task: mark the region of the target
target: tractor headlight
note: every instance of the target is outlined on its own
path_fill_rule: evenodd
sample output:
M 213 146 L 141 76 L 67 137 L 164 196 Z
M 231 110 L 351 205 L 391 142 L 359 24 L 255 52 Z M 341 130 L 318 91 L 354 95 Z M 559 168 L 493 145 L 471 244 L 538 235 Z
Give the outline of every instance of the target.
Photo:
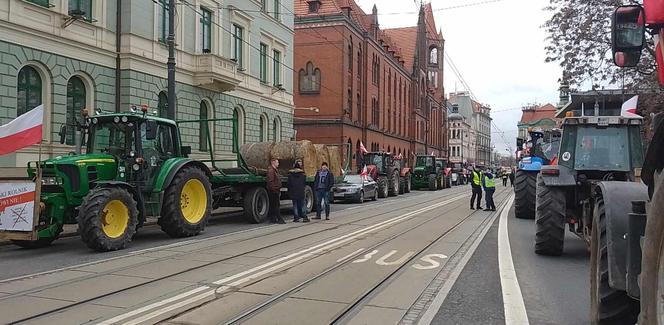
M 62 181 L 60 178 L 54 177 L 43 177 L 41 180 L 42 185 L 62 185 Z

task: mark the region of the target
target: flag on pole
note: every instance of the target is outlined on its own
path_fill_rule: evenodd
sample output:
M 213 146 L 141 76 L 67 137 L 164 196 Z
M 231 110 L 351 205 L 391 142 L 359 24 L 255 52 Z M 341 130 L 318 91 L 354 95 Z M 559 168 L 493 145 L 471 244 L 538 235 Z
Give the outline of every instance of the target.
M 364 179 L 366 179 L 368 176 L 368 172 L 367 167 L 368 166 L 364 165 L 360 174 L 360 176 Z
M 640 115 L 636 114 L 636 112 L 638 101 L 638 95 L 636 95 L 631 98 L 622 104 L 621 111 L 621 116 L 624 117 L 635 117 L 642 118 Z
M 3 155 L 11 153 L 28 146 L 38 143 L 42 140 L 43 110 L 43 105 L 40 105 L 25 113 L 6 124 L 0 126 L 0 155 Z
M 365 147 L 361 141 L 360 140 L 360 145 L 359 149 L 360 151 L 363 155 L 369 152 L 367 150 Z

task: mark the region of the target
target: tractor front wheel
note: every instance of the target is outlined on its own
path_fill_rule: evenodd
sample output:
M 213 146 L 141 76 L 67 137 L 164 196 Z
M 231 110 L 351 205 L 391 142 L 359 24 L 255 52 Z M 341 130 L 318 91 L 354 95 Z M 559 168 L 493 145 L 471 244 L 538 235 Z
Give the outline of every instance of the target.
M 187 237 L 196 235 L 203 231 L 211 213 L 212 196 L 211 195 L 211 184 L 205 172 L 199 168 L 189 167 L 178 171 L 174 178 L 165 191 L 161 214 L 158 223 L 163 231 L 171 237 Z
M 131 193 L 126 189 L 119 187 L 100 187 L 90 191 L 83 201 L 79 209 L 78 222 L 80 235 L 82 240 L 88 247 L 98 251 L 114 251 L 124 248 L 131 240 L 136 231 L 136 227 L 138 222 L 138 213 L 137 204 Z
M 431 191 L 435 191 L 436 189 L 436 176 L 432 174 L 428 176 L 428 189 Z
M 654 180 L 652 194 L 647 211 L 647 222 L 643 241 L 642 258 L 642 264 L 640 284 L 641 303 L 639 324 L 664 324 L 664 172 L 660 171 L 656 171 L 654 175 Z
M 381 177 L 378 177 L 378 192 L 379 198 L 385 198 L 389 195 L 388 186 L 388 182 L 387 177 L 383 176 L 379 176 Z
M 404 179 L 404 193 L 409 193 L 411 192 L 412 184 L 411 174 L 410 173 L 406 175 Z
M 535 253 L 541 255 L 558 256 L 562 254 L 564 242 L 566 218 L 565 213 L 566 206 L 565 195 L 562 188 L 550 187 L 546 186 L 543 181 L 540 174 L 538 178 L 536 201 L 536 224 L 535 247 Z
M 518 170 L 515 176 L 515 202 L 514 200 L 515 214 L 516 218 L 525 219 L 535 219 L 535 202 L 537 178 L 538 173 L 530 171 Z

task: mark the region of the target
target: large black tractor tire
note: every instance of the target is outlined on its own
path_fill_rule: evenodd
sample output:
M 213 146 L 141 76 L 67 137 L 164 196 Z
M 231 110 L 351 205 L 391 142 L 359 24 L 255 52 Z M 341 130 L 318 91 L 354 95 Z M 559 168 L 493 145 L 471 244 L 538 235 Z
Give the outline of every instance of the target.
M 136 227 L 138 222 L 138 215 L 137 202 L 129 191 L 120 187 L 100 187 L 91 190 L 85 198 L 79 208 L 78 219 L 79 232 L 82 240 L 89 248 L 102 252 L 123 249 L 131 240 L 136 231 Z
M 515 214 L 516 218 L 525 219 L 535 219 L 535 202 L 537 178 L 538 173 L 518 170 L 515 177 L 515 199 L 514 203 L 515 209 Z
M 638 302 L 627 295 L 625 291 L 612 289 L 609 284 L 609 269 L 606 230 L 606 221 L 605 208 L 603 198 L 599 197 L 596 201 L 594 209 L 594 216 L 592 224 L 591 239 L 591 260 L 590 265 L 591 269 L 590 276 L 591 287 L 590 291 L 591 301 L 591 324 L 597 325 L 622 324 L 635 324 L 638 318 L 639 306 Z
M 441 177 L 442 178 L 437 178 L 437 190 L 442 190 L 443 188 L 443 178 Z
M 536 221 L 535 248 L 535 253 L 540 255 L 555 256 L 559 256 L 563 253 L 566 219 L 565 213 L 566 205 L 564 188 L 549 187 L 545 185 L 541 176 L 538 176 L 535 217 Z
M 399 187 L 399 192 L 398 190 L 399 195 L 401 195 L 405 193 L 405 191 L 406 177 L 402 177 L 400 178 Z
M 388 195 L 391 196 L 396 196 L 399 194 L 399 190 L 400 184 L 399 186 L 400 181 L 400 177 L 399 172 L 395 170 L 395 171 L 392 172 L 392 175 L 389 180 L 389 191 Z
M 643 242 L 640 287 L 641 304 L 640 309 L 639 324 L 655 324 L 662 325 L 662 310 L 657 310 L 664 307 L 664 284 L 660 275 L 664 273 L 664 173 L 655 172 L 652 193 L 652 197 L 650 200 L 650 205 L 647 210 L 648 214 L 644 240 Z
M 313 191 L 309 185 L 305 185 L 304 198 L 305 196 L 305 209 L 307 214 L 313 212 L 315 209 L 315 196 Z
M 176 238 L 193 236 L 198 234 L 203 231 L 211 214 L 212 197 L 211 184 L 205 172 L 199 168 L 193 167 L 189 167 L 178 171 L 172 181 L 166 189 L 160 217 L 158 223 L 163 231 L 170 236 Z
M 410 193 L 412 188 L 412 182 L 411 175 L 410 173 L 406 175 L 404 185 L 404 192 L 406 193 Z
M 448 189 L 452 187 L 451 178 L 448 176 L 446 176 L 446 188 L 448 188 Z
M 60 231 L 56 236 L 52 237 L 40 238 L 37 240 L 32 241 L 30 240 L 11 240 L 12 243 L 22 248 L 29 249 L 34 249 L 43 248 L 51 245 L 53 241 L 54 241 L 59 237 Z
M 388 181 L 387 177 L 383 176 L 379 176 L 377 182 L 378 188 L 379 198 L 386 198 L 389 194 L 388 185 Z
M 243 204 L 245 217 L 249 220 L 249 222 L 258 224 L 263 222 L 267 219 L 269 212 L 269 197 L 267 191 L 264 187 L 254 187 L 245 192 Z M 311 204 L 314 205 L 313 197 Z M 306 188 L 305 190 L 305 198 L 306 196 Z
M 428 177 L 428 189 L 431 191 L 435 191 L 436 189 L 436 176 L 432 174 L 431 173 Z

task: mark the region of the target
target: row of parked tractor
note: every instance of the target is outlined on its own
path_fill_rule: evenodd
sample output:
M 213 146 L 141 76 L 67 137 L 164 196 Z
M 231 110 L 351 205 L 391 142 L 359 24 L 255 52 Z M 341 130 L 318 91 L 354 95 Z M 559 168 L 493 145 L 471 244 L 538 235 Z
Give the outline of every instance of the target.
M 584 109 L 564 111 L 557 113 L 563 116 L 562 129 L 544 132 L 530 132 L 529 139 L 517 140 L 517 145 L 523 151 L 515 177 L 515 214 L 517 218 L 535 219 L 534 252 L 539 255 L 558 256 L 563 254 L 566 229 L 587 243 L 590 253 L 590 300 L 592 324 L 664 324 L 664 179 L 661 175 L 664 167 L 664 112 L 651 117 L 651 127 L 653 136 L 645 152 L 642 127 L 643 118 L 633 115 L 624 104 L 619 116 L 610 116 L 610 111 L 595 112 L 601 116 L 584 116 Z M 620 6 L 613 15 L 613 56 L 617 65 L 623 67 L 636 66 L 645 43 L 644 33 L 648 29 L 664 38 L 664 1 L 644 1 L 645 10 L 641 5 Z M 658 67 L 661 78 L 660 82 L 664 85 L 664 64 L 661 60 Z M 658 55 L 664 55 L 664 42 L 654 48 Z

